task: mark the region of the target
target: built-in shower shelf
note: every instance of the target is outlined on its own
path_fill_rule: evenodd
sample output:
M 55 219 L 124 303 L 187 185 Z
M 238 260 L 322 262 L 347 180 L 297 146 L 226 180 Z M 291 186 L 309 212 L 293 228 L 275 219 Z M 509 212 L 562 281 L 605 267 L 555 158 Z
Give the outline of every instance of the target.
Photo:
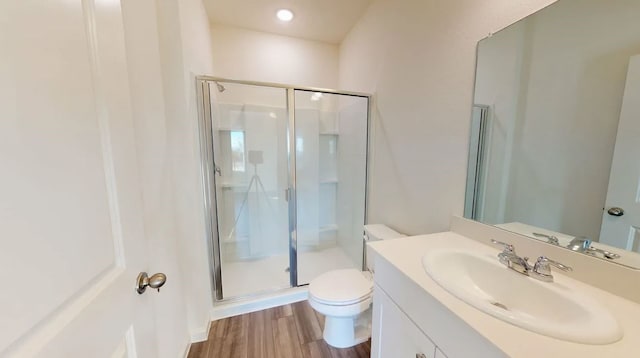
M 326 178 L 324 179 L 320 179 L 320 184 L 336 184 L 338 183 L 338 179 L 336 178 Z
M 247 188 L 248 185 L 245 183 L 227 182 L 223 182 L 218 184 L 222 189 L 232 189 L 243 188 Z
M 327 225 L 319 228 L 319 232 L 321 233 L 326 232 L 336 231 L 338 230 L 338 226 L 336 225 Z
M 339 133 L 336 131 L 325 131 L 318 134 L 321 136 L 339 136 Z
M 227 244 L 231 244 L 238 243 L 247 242 L 249 241 L 249 237 L 247 236 L 242 236 L 230 237 L 226 236 L 221 239 L 222 243 Z

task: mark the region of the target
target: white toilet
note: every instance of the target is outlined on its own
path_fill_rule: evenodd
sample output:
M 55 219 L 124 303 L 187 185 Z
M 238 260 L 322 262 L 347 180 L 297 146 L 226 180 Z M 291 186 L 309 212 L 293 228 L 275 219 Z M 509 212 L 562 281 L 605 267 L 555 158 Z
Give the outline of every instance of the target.
M 331 271 L 320 275 L 309 284 L 309 303 L 317 311 L 326 317 L 323 335 L 324 340 L 330 345 L 337 348 L 344 348 L 351 347 L 368 340 L 371 335 L 371 306 L 373 291 L 373 278 L 371 272 L 367 271 L 363 272 L 356 269 L 345 269 Z M 365 241 L 371 241 L 392 239 L 405 236 L 384 225 L 365 225 Z M 372 260 L 366 260 L 366 249 L 364 255 L 367 269 L 373 271 L 373 266 Z

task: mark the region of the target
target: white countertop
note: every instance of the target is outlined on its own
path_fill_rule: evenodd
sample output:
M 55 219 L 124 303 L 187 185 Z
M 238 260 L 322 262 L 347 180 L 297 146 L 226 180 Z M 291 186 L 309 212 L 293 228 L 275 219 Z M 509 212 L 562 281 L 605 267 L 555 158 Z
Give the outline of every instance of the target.
M 440 248 L 453 248 L 466 249 L 476 252 L 483 252 L 497 254 L 498 250 L 452 232 L 441 233 L 368 243 L 370 247 L 380 256 L 376 260 L 382 258 L 390 263 L 419 287 L 437 300 L 495 346 L 511 357 L 576 357 L 621 358 L 640 357 L 640 305 L 558 273 L 554 272 L 555 282 L 550 284 L 569 286 L 586 294 L 603 304 L 618 321 L 624 332 L 624 337 L 618 342 L 607 345 L 591 345 L 568 342 L 538 334 L 507 323 L 476 309 L 447 292 L 427 275 L 422 266 L 422 257 L 430 250 Z

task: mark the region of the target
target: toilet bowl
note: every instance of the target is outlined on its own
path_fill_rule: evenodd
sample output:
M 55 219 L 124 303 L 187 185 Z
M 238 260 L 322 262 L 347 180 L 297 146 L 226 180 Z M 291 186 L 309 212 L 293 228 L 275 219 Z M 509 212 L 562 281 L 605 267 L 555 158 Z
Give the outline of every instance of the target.
M 362 271 L 355 269 L 346 269 L 329 271 L 312 280 L 309 285 L 309 302 L 313 309 L 325 316 L 325 325 L 323 331 L 323 337 L 327 344 L 337 348 L 345 348 L 354 346 L 369 339 L 371 335 L 371 306 L 373 291 L 373 277 L 370 271 L 374 268 L 371 260 L 367 260 L 365 251 L 365 261 L 368 271 Z M 383 225 L 365 225 L 365 241 L 371 241 L 392 239 L 402 237 L 403 235 Z

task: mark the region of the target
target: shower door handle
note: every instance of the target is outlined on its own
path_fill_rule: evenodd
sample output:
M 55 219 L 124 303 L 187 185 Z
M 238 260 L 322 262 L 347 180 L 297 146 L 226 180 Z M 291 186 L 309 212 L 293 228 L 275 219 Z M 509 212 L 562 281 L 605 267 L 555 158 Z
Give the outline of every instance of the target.
M 285 190 L 285 198 L 286 202 L 289 202 L 293 197 L 293 195 L 294 193 L 292 188 L 288 188 L 286 189 Z

